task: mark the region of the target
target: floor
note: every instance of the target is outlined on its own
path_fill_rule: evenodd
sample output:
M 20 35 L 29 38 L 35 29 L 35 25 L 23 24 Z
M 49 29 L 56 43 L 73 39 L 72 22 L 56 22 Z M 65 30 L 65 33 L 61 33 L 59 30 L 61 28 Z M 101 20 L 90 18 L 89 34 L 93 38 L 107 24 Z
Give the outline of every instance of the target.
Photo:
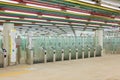
M 87 59 L 81 60 L 83 59 L 69 61 L 59 62 L 52 63 L 40 64 L 30 65 L 22 65 L 12 66 L 2 69 L 0 69 L 0 80 L 120 80 L 120 55 L 106 55 L 108 56 L 93 58 Z

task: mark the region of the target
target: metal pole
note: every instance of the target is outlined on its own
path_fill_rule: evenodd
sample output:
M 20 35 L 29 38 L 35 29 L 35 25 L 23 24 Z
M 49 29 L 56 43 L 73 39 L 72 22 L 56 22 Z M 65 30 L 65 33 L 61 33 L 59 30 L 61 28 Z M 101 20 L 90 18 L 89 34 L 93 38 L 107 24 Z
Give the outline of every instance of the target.
M 94 57 L 96 57 L 96 49 L 94 47 Z
M 88 58 L 90 58 L 90 48 L 88 48 Z
M 71 49 L 69 49 L 69 60 L 71 60 Z
M 54 49 L 53 53 L 54 51 L 53 58 L 53 62 L 57 61 L 56 60 L 56 53 L 55 55 L 56 51 Z
M 82 48 L 82 59 L 84 59 L 84 48 Z
M 62 61 L 64 61 L 64 49 L 62 49 Z
M 78 59 L 78 49 L 76 49 L 76 59 Z

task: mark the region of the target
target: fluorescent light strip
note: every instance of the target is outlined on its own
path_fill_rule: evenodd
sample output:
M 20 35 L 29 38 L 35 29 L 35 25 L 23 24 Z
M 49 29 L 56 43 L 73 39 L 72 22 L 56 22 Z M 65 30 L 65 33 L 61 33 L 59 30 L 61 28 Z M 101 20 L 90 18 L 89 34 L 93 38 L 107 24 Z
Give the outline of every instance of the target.
M 116 23 L 107 23 L 105 24 L 117 25 L 119 24 Z
M 24 20 L 29 20 L 40 21 L 46 22 L 47 20 L 36 19 L 28 18 L 24 18 Z
M 86 3 L 97 4 L 95 2 L 87 0 L 80 0 L 78 1 L 88 2 Z
M 82 21 L 88 22 L 88 20 L 78 19 L 70 18 L 70 20 Z
M 37 16 L 37 14 L 30 13 L 20 12 L 15 11 L 5 10 L 5 12 L 14 13 L 20 14 L 31 15 Z
M 113 1 L 105 1 L 105 0 L 101 2 L 104 4 L 108 4 L 118 6 L 120 5 L 118 1 L 118 3 L 114 3 Z
M 9 22 L 20 23 L 30 23 L 32 22 L 28 22 L 16 21 L 11 21 Z
M 104 23 L 106 22 L 94 21 L 88 21 L 91 22 L 100 23 Z
M 65 11 L 69 12 L 78 14 L 85 15 L 92 15 L 88 13 L 79 12 L 68 10 Z
M 22 25 L 25 26 L 38 26 L 36 25 Z
M 42 16 L 42 17 L 46 17 L 55 18 L 66 19 L 65 17 L 61 17 L 55 16 L 43 15 Z
M 87 24 L 79 23 L 72 23 L 71 24 L 81 25 L 85 25 Z
M 81 20 L 77 19 L 70 18 L 70 20 L 80 21 Z
M 21 19 L 18 17 L 14 17 L 4 16 L 0 16 L 0 18 L 10 18 L 17 19 Z
M 36 23 L 34 24 L 43 25 L 52 25 L 54 24 L 50 24 L 42 23 Z
M 114 20 L 120 20 L 120 18 L 114 18 Z
M 90 24 L 87 26 L 96 26 L 94 27 L 99 26 L 101 25 L 96 25 Z
M 68 25 L 61 25 L 57 24 L 54 26 L 70 26 Z
M 0 0 L 1 1 L 5 2 L 14 3 L 18 4 L 18 2 L 10 0 Z
M 81 28 L 81 26 L 71 26 L 74 28 Z
M 27 3 L 26 5 L 36 7 L 49 9 L 57 10 L 61 10 L 61 9 L 50 7 L 43 6 L 32 4 Z
M 25 19 L 24 17 L 24 20 L 32 20 L 34 19 Z M 33 20 L 35 21 L 39 21 L 40 20 Z
M 105 4 L 101 4 L 101 6 L 107 7 L 113 9 L 120 10 L 119 8 L 111 6 Z
M 56 21 L 52 21 L 50 22 L 59 23 L 69 23 L 67 22 L 62 22 Z

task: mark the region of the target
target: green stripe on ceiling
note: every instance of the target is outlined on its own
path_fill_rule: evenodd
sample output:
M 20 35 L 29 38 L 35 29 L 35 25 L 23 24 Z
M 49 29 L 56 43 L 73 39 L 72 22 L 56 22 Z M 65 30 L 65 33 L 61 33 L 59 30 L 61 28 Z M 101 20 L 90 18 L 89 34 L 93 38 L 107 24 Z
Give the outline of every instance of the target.
M 73 7 L 78 8 L 91 11 L 103 13 L 109 15 L 107 14 L 112 15 L 120 15 L 120 11 L 118 10 L 114 10 L 109 8 L 96 5 L 84 2 L 83 2 L 76 0 L 39 0 L 40 3 L 40 1 L 47 2 L 48 2 L 52 4 L 53 3 L 54 4 L 58 4 L 59 5 Z
M 113 22 L 120 22 L 118 20 L 114 20 L 110 18 L 98 16 L 93 16 L 83 15 L 77 14 L 73 13 L 75 14 L 69 12 L 61 11 L 47 9 L 32 7 L 24 5 L 19 5 L 21 4 L 17 5 L 19 4 L 11 4 L 13 3 L 9 4 L 5 2 L 0 2 L 0 7 L 7 8 L 11 9 L 9 8 L 16 10 L 21 10 L 28 11 L 32 11 L 38 13 L 40 12 L 44 14 L 46 13 L 59 15 L 62 16 L 69 16 L 77 18 L 89 19 L 96 20 L 104 21 Z M 24 14 L 23 17 L 25 17 Z M 32 16 L 31 15 L 31 17 L 32 17 Z

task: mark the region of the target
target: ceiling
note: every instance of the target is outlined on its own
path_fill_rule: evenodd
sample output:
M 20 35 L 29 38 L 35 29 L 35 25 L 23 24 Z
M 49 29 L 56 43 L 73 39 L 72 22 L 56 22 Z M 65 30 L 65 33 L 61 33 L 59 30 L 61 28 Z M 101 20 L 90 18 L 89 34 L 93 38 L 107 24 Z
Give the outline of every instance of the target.
M 40 34 L 64 34 L 71 33 L 75 34 L 76 31 L 83 31 L 85 30 L 90 31 L 98 29 L 110 29 L 114 27 L 120 27 L 120 14 L 119 5 L 118 5 L 120 2 L 119 0 L 101 0 L 101 4 L 100 5 L 96 4 L 95 0 L 0 0 L 0 22 L 1 26 L 4 22 L 10 22 L 15 23 L 15 25 L 16 29 L 22 32 L 26 33 L 30 31 L 33 31 Z M 112 2 L 113 4 L 110 3 Z

